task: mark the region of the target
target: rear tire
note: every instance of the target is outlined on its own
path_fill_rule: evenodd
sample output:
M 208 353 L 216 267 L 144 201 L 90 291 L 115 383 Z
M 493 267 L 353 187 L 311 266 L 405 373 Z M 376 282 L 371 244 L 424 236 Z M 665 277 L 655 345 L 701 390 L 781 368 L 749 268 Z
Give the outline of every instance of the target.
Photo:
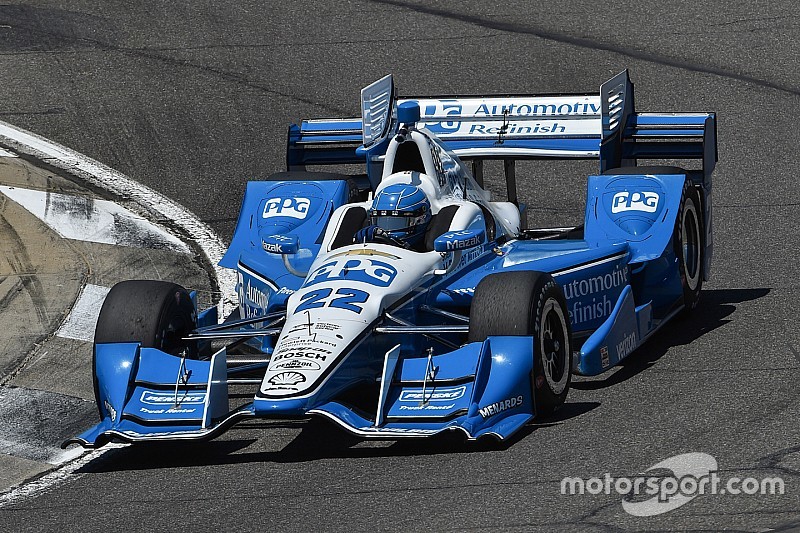
M 470 310 L 469 342 L 484 341 L 488 336 L 501 335 L 524 336 L 532 335 L 534 339 L 534 360 L 531 384 L 537 415 L 548 416 L 564 403 L 571 383 L 572 355 L 571 329 L 567 311 L 566 300 L 560 287 L 549 274 L 540 272 L 521 271 L 493 274 L 486 277 L 477 285 Z
M 194 344 L 181 340 L 196 327 L 196 315 L 193 302 L 187 290 L 179 285 L 170 282 L 146 280 L 134 280 L 120 282 L 113 287 L 106 298 L 99 315 L 94 338 L 95 344 L 102 343 L 137 342 L 143 347 L 156 348 L 173 355 L 179 355 L 185 350 L 190 357 L 196 357 L 196 348 Z
M 703 279 L 704 243 L 705 230 L 703 226 L 699 195 L 697 190 L 688 179 L 684 186 L 680 210 L 677 219 L 673 238 L 683 292 L 684 314 L 688 314 L 698 305 Z

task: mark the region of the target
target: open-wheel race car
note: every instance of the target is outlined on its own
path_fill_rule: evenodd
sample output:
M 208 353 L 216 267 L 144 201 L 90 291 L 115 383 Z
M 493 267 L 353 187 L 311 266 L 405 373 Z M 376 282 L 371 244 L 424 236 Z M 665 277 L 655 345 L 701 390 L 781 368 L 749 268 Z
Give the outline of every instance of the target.
M 573 95 L 398 98 L 390 75 L 362 90 L 362 119 L 308 120 L 289 128 L 286 171 L 248 184 L 233 240 L 220 265 L 237 271 L 238 307 L 230 316 L 220 317 L 215 306 L 198 313 L 195 296 L 176 284 L 160 281 L 126 281 L 113 287 L 101 309 L 95 336 L 93 372 L 100 423 L 66 443 L 95 448 L 113 440 L 129 442 L 211 438 L 241 419 L 321 416 L 359 436 L 389 439 L 426 436 L 457 429 L 473 440 L 486 435 L 506 439 L 535 417 L 548 416 L 565 401 L 573 374 L 597 375 L 619 363 L 675 315 L 694 309 L 711 264 L 711 175 L 717 160 L 714 113 L 635 113 L 631 83 L 626 70 L 602 85 L 598 95 Z M 584 224 L 576 227 L 527 229 L 525 206 L 518 201 L 515 168 L 517 159 L 599 159 L 599 173 L 588 177 Z M 503 160 L 508 198 L 494 202 L 483 186 L 486 160 Z M 307 171 L 305 166 L 364 164 L 365 173 L 357 175 Z M 231 410 L 230 387 L 258 384 L 252 400 Z M 637 165 L 637 160 L 700 160 L 699 169 Z

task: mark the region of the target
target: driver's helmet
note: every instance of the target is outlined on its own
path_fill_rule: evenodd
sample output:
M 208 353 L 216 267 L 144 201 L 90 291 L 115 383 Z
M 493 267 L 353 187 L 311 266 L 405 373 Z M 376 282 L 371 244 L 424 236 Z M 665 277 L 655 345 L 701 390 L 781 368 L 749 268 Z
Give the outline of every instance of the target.
M 416 244 L 423 238 L 431 217 L 431 204 L 424 192 L 419 186 L 404 184 L 392 184 L 381 190 L 376 196 L 369 211 L 370 224 L 378 226 L 387 232 L 392 237 L 410 246 Z

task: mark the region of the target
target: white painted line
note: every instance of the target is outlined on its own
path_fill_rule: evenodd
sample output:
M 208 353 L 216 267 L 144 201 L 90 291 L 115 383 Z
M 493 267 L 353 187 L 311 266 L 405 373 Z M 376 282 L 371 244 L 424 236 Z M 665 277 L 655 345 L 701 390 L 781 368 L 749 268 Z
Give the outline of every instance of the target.
M 0 192 L 22 206 L 64 238 L 106 244 L 144 248 L 165 249 L 187 254 L 192 251 L 181 240 L 143 218 L 120 206 L 114 202 L 87 197 L 5 186 L 0 186 Z
M 43 493 L 51 490 L 62 484 L 78 470 L 85 466 L 92 461 L 98 459 L 105 453 L 113 449 L 123 447 L 128 445 L 111 443 L 106 445 L 101 449 L 95 450 L 89 453 L 82 453 L 86 451 L 78 448 L 80 453 L 79 458 L 66 464 L 57 470 L 51 472 L 33 481 L 20 486 L 4 494 L 0 495 L 0 508 L 22 502 L 26 499 Z
M 67 449 L 50 458 L 47 462 L 55 466 L 60 466 L 72 461 L 84 454 L 86 450 L 80 446 L 74 446 Z
M 14 158 L 19 157 L 14 153 L 10 151 L 0 148 L 0 157 L 5 157 Z
M 32 133 L 0 121 L 0 141 L 20 152 L 40 158 L 56 167 L 75 174 L 93 185 L 134 201 L 144 208 L 171 222 L 183 231 L 199 246 L 216 271 L 217 279 L 222 295 L 219 306 L 221 316 L 227 316 L 235 306 L 236 296 L 235 290 L 236 280 L 235 272 L 218 266 L 226 248 L 219 236 L 208 226 L 189 210 L 161 194 L 86 156 Z
M 93 342 L 96 324 L 99 315 L 100 309 L 110 289 L 102 286 L 87 284 L 82 290 L 76 302 L 67 318 L 56 333 L 59 337 L 78 340 L 88 342 Z

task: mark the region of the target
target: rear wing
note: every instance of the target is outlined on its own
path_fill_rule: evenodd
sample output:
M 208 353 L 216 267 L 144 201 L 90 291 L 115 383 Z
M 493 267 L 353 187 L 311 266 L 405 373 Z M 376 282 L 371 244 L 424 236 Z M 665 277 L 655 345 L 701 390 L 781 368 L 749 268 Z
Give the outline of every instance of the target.
M 602 85 L 598 94 L 465 97 L 414 97 L 396 98 L 392 78 L 388 76 L 362 90 L 362 118 L 307 120 L 290 127 L 287 150 L 287 165 L 290 170 L 303 168 L 307 165 L 366 163 L 373 187 L 377 185 L 372 168 L 379 165 L 389 140 L 398 131 L 397 105 L 409 101 L 417 102 L 421 111 L 417 127 L 425 127 L 439 138 L 444 146 L 462 158 L 479 162 L 492 159 L 510 162 L 521 159 L 599 159 L 600 172 L 623 166 L 634 166 L 639 159 L 696 159 L 702 162 L 702 171 L 693 173 L 693 178 L 710 186 L 710 177 L 717 161 L 716 118 L 714 113 L 636 113 L 634 107 L 634 89 L 626 70 Z

